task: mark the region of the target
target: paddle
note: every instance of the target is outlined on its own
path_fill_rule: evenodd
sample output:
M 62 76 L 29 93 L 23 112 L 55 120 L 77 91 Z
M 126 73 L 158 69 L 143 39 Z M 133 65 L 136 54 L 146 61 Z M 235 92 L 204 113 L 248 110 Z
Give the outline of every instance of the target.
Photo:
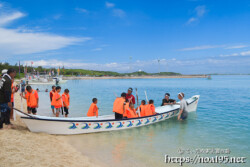
M 13 109 L 31 118 L 35 118 L 34 117 L 18 109 L 14 108 Z
M 146 91 L 144 91 L 145 93 L 147 103 L 149 103 L 149 102 Z
M 137 112 L 140 118 L 140 116 L 139 104 L 138 99 L 138 93 L 137 88 L 135 88 L 136 92 L 137 104 Z

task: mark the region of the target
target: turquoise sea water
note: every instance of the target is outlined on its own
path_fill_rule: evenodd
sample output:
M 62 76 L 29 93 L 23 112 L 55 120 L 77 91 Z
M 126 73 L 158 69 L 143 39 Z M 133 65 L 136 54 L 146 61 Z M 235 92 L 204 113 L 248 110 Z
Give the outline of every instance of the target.
M 192 157 L 196 154 L 187 154 L 188 150 L 215 149 L 230 149 L 230 154 L 200 154 L 200 156 L 209 156 L 224 155 L 246 157 L 247 164 L 232 164 L 229 166 L 249 166 L 250 151 L 250 146 L 249 142 L 250 136 L 250 99 L 249 95 L 250 89 L 250 76 L 212 76 L 212 80 L 208 80 L 203 78 L 179 79 L 130 79 L 108 80 L 73 80 L 61 85 L 63 89 L 69 88 L 71 97 L 70 116 L 85 116 L 93 97 L 98 98 L 99 115 L 112 114 L 112 105 L 115 98 L 115 94 L 120 95 L 121 91 L 126 91 L 129 87 L 138 88 L 139 100 L 145 99 L 144 91 L 146 90 L 149 99 L 154 99 L 156 106 L 160 105 L 162 99 L 165 93 L 169 92 L 172 98 L 177 99 L 178 92 L 184 92 L 187 99 L 194 95 L 200 95 L 200 100 L 198 106 L 197 112 L 190 114 L 188 120 L 180 122 L 175 118 L 149 126 L 120 131 L 78 135 L 65 137 L 73 146 L 84 154 L 88 155 L 100 163 L 109 164 L 105 166 L 178 166 L 180 165 L 164 164 L 164 155 Z M 49 94 L 44 92 L 40 92 L 40 107 L 37 114 L 44 115 L 51 115 L 49 100 Z M 199 164 L 196 166 L 228 166 L 228 164 Z M 33 88 L 37 88 L 44 90 L 51 87 L 47 85 L 34 85 Z M 187 150 L 181 155 L 178 150 Z M 184 166 L 193 166 L 191 165 L 185 164 Z

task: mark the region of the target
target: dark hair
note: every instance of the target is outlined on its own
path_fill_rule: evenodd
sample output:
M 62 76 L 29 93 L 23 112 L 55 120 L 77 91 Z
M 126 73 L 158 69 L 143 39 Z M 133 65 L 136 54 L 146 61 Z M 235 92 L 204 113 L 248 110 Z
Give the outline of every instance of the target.
M 166 92 L 165 97 L 166 95 L 170 97 L 170 95 L 171 94 L 167 93 Z
M 65 89 L 64 92 L 69 93 L 69 89 Z
M 131 90 L 129 91 L 133 92 L 133 88 L 130 87 L 128 90 Z
M 56 90 L 61 89 L 61 88 L 62 87 L 58 86 L 57 85 Z
M 93 98 L 92 101 L 93 103 L 97 101 L 97 98 Z
M 17 71 L 13 68 L 9 68 L 7 72 L 7 74 L 9 74 Z
M 149 104 L 153 104 L 154 102 L 154 100 L 149 100 Z
M 121 97 L 126 97 L 126 93 L 124 91 L 121 95 Z
M 146 101 L 144 100 L 140 101 L 144 104 L 146 104 Z
M 129 100 L 127 99 L 125 99 L 125 102 L 129 102 Z
M 52 87 L 52 89 L 56 87 L 54 84 Z
M 28 91 L 32 89 L 32 87 L 30 86 L 26 86 L 26 90 Z

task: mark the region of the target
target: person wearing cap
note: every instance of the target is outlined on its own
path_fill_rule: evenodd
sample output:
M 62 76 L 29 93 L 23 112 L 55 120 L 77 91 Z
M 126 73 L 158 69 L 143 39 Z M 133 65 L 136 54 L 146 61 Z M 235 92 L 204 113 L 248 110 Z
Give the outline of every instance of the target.
M 132 88 L 129 88 L 127 93 L 126 96 L 126 100 L 131 101 L 134 105 L 135 103 L 135 98 L 132 94 L 133 90 Z
M 113 111 L 115 114 L 115 119 L 116 119 L 118 120 L 123 118 L 123 114 L 125 113 L 125 106 L 126 102 L 125 104 L 126 93 L 124 91 L 121 95 L 121 97 L 117 97 L 114 102 L 113 105 Z
M 11 91 L 12 80 L 16 75 L 16 70 L 12 68 L 8 69 L 7 73 L 3 75 L 3 76 L 0 82 L 0 129 L 4 128 L 3 127 L 3 123 L 4 123 L 9 127 L 7 128 L 11 128 L 10 117 L 11 107 L 12 109 L 11 97 L 12 89 Z
M 161 107 L 162 106 L 167 105 L 171 105 L 176 104 L 176 100 L 172 99 L 170 99 L 170 95 L 171 94 L 167 93 L 166 92 L 165 97 L 162 101 Z
M 187 108 L 187 103 L 185 99 L 184 98 L 184 93 L 180 93 L 178 94 L 178 98 L 180 101 L 180 108 L 178 118 L 178 120 L 182 120 L 186 119 L 188 115 Z

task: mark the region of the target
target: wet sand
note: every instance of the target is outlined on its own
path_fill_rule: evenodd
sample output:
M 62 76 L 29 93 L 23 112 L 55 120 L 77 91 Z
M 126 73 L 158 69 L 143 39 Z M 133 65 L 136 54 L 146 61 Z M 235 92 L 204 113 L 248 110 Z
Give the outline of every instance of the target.
M 89 158 L 78 151 L 69 144 L 64 136 L 49 135 L 44 133 L 33 133 L 28 130 L 24 123 L 22 123 L 21 119 L 17 116 L 17 120 L 12 122 L 14 125 L 14 129 L 6 129 L 0 130 L 0 167 L 66 167 L 93 167 L 98 165 Z M 21 110 L 21 100 L 20 96 L 16 92 L 15 97 L 15 107 Z M 23 108 L 26 109 L 26 102 L 27 101 L 23 100 Z

